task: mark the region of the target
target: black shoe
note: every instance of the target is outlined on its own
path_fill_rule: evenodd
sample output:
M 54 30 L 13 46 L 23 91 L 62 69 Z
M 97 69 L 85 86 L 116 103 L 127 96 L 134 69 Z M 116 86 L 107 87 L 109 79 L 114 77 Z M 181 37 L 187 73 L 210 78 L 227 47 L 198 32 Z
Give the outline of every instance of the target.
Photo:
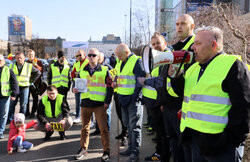
M 33 114 L 30 114 L 29 118 L 34 118 L 35 116 L 35 114 L 31 113 Z
M 75 154 L 75 160 L 80 160 L 84 158 L 87 154 L 87 151 L 85 149 L 81 148 L 80 148 L 77 154 L 76 156 Z
M 59 131 L 60 139 L 61 140 L 65 140 L 66 139 L 65 132 L 63 131 Z
M 45 141 L 46 141 L 50 140 L 51 135 L 55 132 L 53 131 L 50 131 L 46 132 L 45 138 L 42 139 Z
M 129 156 L 131 154 L 131 150 L 129 149 L 128 149 L 124 151 L 119 153 L 121 155 L 125 156 Z
M 25 114 L 25 118 L 26 117 L 30 116 L 30 112 L 26 112 Z
M 108 151 L 104 151 L 104 152 L 101 158 L 102 162 L 106 162 L 109 161 L 110 156 L 110 152 Z
M 123 137 L 127 137 L 127 133 L 123 132 L 121 134 L 115 137 L 115 139 L 122 139 Z
M 127 137 L 123 137 L 121 140 L 121 146 L 126 146 L 128 143 Z
M 95 131 L 91 133 L 90 136 L 93 136 L 101 134 L 100 133 L 100 131 Z
M 145 161 L 160 161 L 161 160 L 161 156 L 159 154 L 155 153 L 151 155 L 152 156 L 145 157 Z

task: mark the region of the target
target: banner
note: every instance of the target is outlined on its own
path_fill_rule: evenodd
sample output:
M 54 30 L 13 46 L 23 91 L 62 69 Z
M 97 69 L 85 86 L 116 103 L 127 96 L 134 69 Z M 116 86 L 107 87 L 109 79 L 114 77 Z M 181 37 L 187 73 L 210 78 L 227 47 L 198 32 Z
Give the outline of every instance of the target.
M 9 35 L 25 35 L 25 18 L 23 17 L 9 17 Z

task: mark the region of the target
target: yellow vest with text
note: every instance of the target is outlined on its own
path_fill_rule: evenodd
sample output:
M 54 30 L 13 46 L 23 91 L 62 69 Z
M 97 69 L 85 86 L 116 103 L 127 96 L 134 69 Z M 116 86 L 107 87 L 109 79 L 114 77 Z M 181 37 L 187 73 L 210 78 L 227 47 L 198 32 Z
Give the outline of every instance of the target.
M 106 97 L 106 85 L 105 81 L 108 69 L 109 68 L 105 66 L 101 66 L 102 71 L 95 71 L 93 75 L 91 77 L 89 73 L 89 72 L 85 70 L 81 70 L 80 73 L 80 78 L 87 79 L 87 92 L 82 92 L 81 95 L 81 99 L 87 99 L 87 98 L 94 101 L 104 102 Z
M 237 58 L 234 56 L 225 54 L 221 54 L 214 58 L 209 64 L 206 68 L 203 74 L 197 83 L 199 73 L 201 68 L 198 62 L 192 65 L 187 71 L 185 77 L 184 95 L 184 99 L 182 105 L 182 115 L 180 127 L 181 132 L 183 132 L 186 126 L 199 132 L 206 133 L 215 134 L 223 132 L 228 122 L 228 112 L 231 108 L 231 104 L 228 93 L 224 92 L 222 89 L 222 82 L 226 77 L 233 64 Z
M 81 71 L 89 62 L 89 61 L 86 57 L 84 61 L 81 66 L 80 61 L 77 61 L 75 64 L 74 62 L 73 69 L 75 68 L 76 69 L 76 73 L 80 73 L 78 72 Z M 75 78 L 72 79 L 75 80 Z
M 18 68 L 16 64 L 17 63 L 14 63 L 10 65 L 10 70 L 11 68 L 16 76 L 18 83 L 18 85 L 22 87 L 26 87 L 30 85 L 30 80 L 32 69 L 32 64 L 25 62 L 23 65 L 22 70 L 19 76 L 18 72 Z
M 48 99 L 48 95 L 46 95 L 42 98 L 42 102 L 45 108 L 45 113 L 46 117 L 53 118 L 52 113 L 50 101 Z M 63 98 L 64 96 L 60 94 L 57 94 L 55 105 L 55 117 L 57 118 L 62 112 L 61 106 L 63 102 Z
M 70 68 L 68 65 L 64 64 L 64 65 L 63 69 L 61 73 L 60 72 L 59 68 L 56 66 L 53 65 L 55 64 L 51 64 L 52 77 L 51 84 L 52 85 L 56 86 L 57 88 L 62 86 L 68 88 L 68 81 L 69 83 L 68 75 Z
M 5 66 L 4 65 L 1 73 L 1 92 L 2 96 L 10 96 L 11 92 L 10 85 L 10 71 L 9 67 Z
M 139 58 L 135 55 L 133 53 L 133 55 L 129 57 L 122 70 L 123 71 L 120 71 L 121 67 L 122 61 L 119 61 L 116 68 L 117 68 L 117 84 L 118 86 L 117 93 L 121 95 L 132 95 L 134 92 L 136 84 L 135 76 L 133 72 L 134 68 L 136 63 Z
M 178 96 L 174 91 L 171 85 L 171 79 L 167 77 L 167 81 L 166 85 L 168 93 L 172 96 L 174 97 L 178 97 Z M 194 34 L 191 38 L 182 49 L 183 50 L 188 50 L 191 45 L 193 44 L 195 37 L 195 36 Z M 182 66 L 182 69 L 184 69 L 184 66 Z

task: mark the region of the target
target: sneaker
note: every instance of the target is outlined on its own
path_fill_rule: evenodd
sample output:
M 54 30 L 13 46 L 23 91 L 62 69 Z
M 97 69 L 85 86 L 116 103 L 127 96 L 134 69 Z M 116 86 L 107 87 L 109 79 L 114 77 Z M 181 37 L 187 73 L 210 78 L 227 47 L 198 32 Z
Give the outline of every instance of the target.
M 90 136 L 93 136 L 101 134 L 100 133 L 100 131 L 95 131 L 91 133 Z
M 145 157 L 145 161 L 160 161 L 161 159 L 160 155 L 156 153 L 152 154 L 151 156 Z
M 139 160 L 139 155 L 131 154 L 129 158 L 128 162 L 138 162 Z
M 80 160 L 84 158 L 87 154 L 87 151 L 85 149 L 81 148 L 80 148 L 77 154 L 76 156 L 75 154 L 75 160 Z
M 81 121 L 80 117 L 73 120 L 74 125 L 75 124 L 77 124 L 81 123 Z
M 4 135 L 2 134 L 0 134 L 0 139 L 4 139 Z
M 121 146 L 126 146 L 128 143 L 127 137 L 123 137 L 121 140 Z
M 122 139 L 123 137 L 127 137 L 127 133 L 122 132 L 122 133 L 115 137 L 115 139 Z
M 128 147 L 128 149 L 124 151 L 119 153 L 121 155 L 125 156 L 129 156 L 131 153 L 131 151 Z
M 102 162 L 105 162 L 109 161 L 110 153 L 109 151 L 104 151 L 104 152 L 101 158 Z
M 18 147 L 17 152 L 22 153 L 28 152 L 27 151 L 27 150 L 21 147 Z
M 48 131 L 47 133 L 46 131 L 46 134 L 44 138 L 42 139 L 45 141 L 51 140 L 50 139 L 51 135 L 55 132 L 51 131 Z
M 146 133 L 148 135 L 153 135 L 154 133 L 154 131 L 152 127 L 148 127 Z
M 143 128 L 147 128 L 151 125 L 149 123 L 146 123 L 142 124 Z

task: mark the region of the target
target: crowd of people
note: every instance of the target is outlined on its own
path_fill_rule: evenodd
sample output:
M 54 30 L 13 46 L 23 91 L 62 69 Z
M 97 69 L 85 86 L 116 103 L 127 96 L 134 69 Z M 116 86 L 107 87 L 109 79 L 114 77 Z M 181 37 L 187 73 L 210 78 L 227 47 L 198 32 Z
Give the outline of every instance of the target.
M 89 144 L 90 129 L 93 113 L 97 122 L 94 134 L 100 134 L 103 150 L 102 161 L 109 161 L 110 155 L 111 100 L 114 100 L 116 112 L 122 127 L 122 132 L 114 138 L 121 140 L 121 144 L 127 148 L 119 153 L 123 156 L 127 156 L 129 162 L 139 161 L 139 155 L 141 150 L 143 106 L 147 109 L 148 125 L 156 132 L 156 147 L 150 156 L 145 157 L 144 161 L 156 161 L 169 162 L 172 156 L 174 162 L 219 162 L 223 161 L 232 162 L 241 161 L 242 154 L 240 150 L 249 132 L 250 82 L 250 74 L 247 66 L 239 56 L 226 54 L 223 50 L 223 31 L 217 27 L 211 26 L 202 27 L 195 29 L 195 23 L 191 15 L 185 14 L 179 17 L 176 22 L 176 31 L 179 41 L 169 46 L 164 37 L 156 31 L 151 38 L 150 44 L 153 49 L 163 52 L 186 50 L 194 53 L 194 58 L 191 63 L 175 66 L 168 64 L 156 67 L 148 74 L 145 72 L 141 58 L 133 53 L 126 44 L 122 43 L 118 45 L 110 59 L 110 65 L 105 61 L 104 54 L 95 48 L 91 48 L 86 55 L 85 50 L 79 50 L 75 56 L 77 61 L 72 68 L 65 62 L 66 57 L 63 51 L 59 51 L 57 60 L 51 64 L 48 72 L 46 93 L 38 103 L 38 93 L 36 88 L 41 86 L 42 63 L 36 58 L 34 50 L 28 50 L 28 59 L 26 63 L 24 53 L 18 52 L 15 57 L 16 61 L 8 67 L 4 65 L 4 57 L 0 54 L 0 74 L 1 78 L 0 109 L 1 116 L 0 123 L 0 138 L 4 138 L 3 134 L 6 123 L 10 123 L 9 141 L 7 150 L 10 155 L 16 150 L 20 152 L 25 152 L 33 147 L 33 144 L 25 140 L 25 129 L 32 127 L 45 133 L 44 141 L 50 140 L 54 131 L 58 131 L 61 141 L 66 138 L 65 132 L 75 123 L 82 123 L 80 143 L 80 148 L 75 156 L 75 160 L 83 160 L 87 155 Z M 72 84 L 72 91 L 75 95 L 76 114 L 73 121 L 69 114 L 70 108 L 67 101 L 67 96 Z M 36 114 L 37 119 L 25 124 L 25 115 L 32 118 Z M 33 100 L 32 111 L 27 105 L 31 93 Z M 20 97 L 20 113 L 15 114 L 15 108 L 18 101 Z M 79 84 L 84 84 L 84 87 L 79 87 Z

